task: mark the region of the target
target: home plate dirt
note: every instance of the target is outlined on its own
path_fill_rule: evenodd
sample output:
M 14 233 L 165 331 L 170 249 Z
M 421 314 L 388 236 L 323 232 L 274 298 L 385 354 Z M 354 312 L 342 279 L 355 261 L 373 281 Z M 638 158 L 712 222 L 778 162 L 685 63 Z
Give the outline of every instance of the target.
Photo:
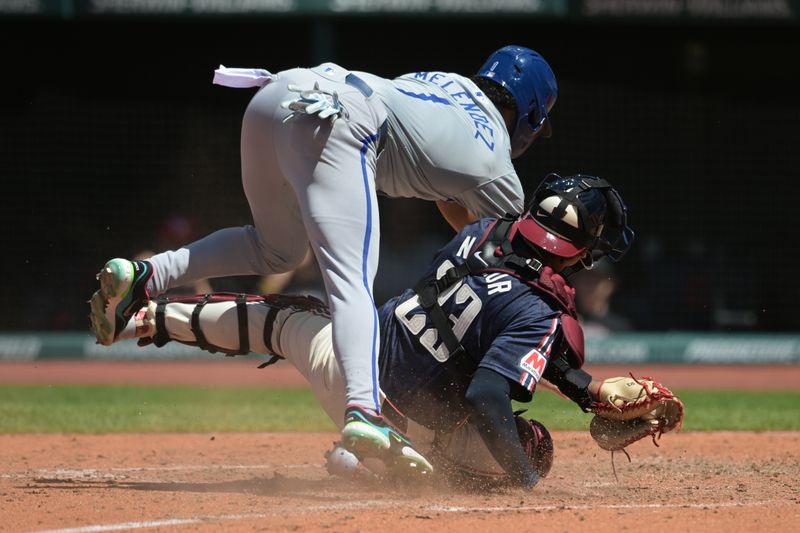
M 366 484 L 330 477 L 324 468 L 323 454 L 337 436 L 333 433 L 310 433 L 71 435 L 0 435 L 0 531 L 29 532 L 39 531 L 90 532 L 146 529 L 152 531 L 379 531 L 383 532 L 438 531 L 597 531 L 622 532 L 661 531 L 742 532 L 765 531 L 800 531 L 800 432 L 689 432 L 663 435 L 657 448 L 649 439 L 630 446 L 631 463 L 620 453 L 613 458 L 618 480 L 614 476 L 611 455 L 599 449 L 585 432 L 553 432 L 556 448 L 554 465 L 549 477 L 533 490 L 476 491 L 450 486 L 435 479 L 424 485 Z
M 0 435 L 0 531 L 81 533 L 130 530 L 167 531 L 348 531 L 379 532 L 448 531 L 489 533 L 502 530 L 564 532 L 604 531 L 640 533 L 644 531 L 727 533 L 800 530 L 800 432 L 688 432 L 664 434 L 657 447 L 648 439 L 630 446 L 631 463 L 621 454 L 612 455 L 597 448 L 587 432 L 553 432 L 556 458 L 550 476 L 532 491 L 472 491 L 433 480 L 425 485 L 366 484 L 330 477 L 324 468 L 324 453 L 339 435 L 332 433 L 171 434 L 97 435 Z M 289 365 L 276 364 L 268 371 L 254 370 L 260 359 L 219 360 L 187 363 L 161 362 L 45 361 L 1 364 L 0 382 L 52 384 L 188 384 L 230 386 L 308 386 Z M 728 388 L 797 390 L 800 385 L 800 365 L 711 367 L 668 365 L 661 367 L 601 367 L 597 375 L 652 374 L 675 389 L 708 386 L 707 376 L 725 374 L 718 382 Z

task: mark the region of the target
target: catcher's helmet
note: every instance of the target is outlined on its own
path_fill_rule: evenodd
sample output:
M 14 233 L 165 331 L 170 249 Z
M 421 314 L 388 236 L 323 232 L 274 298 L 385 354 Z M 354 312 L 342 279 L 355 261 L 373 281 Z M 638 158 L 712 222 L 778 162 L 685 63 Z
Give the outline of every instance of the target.
M 634 232 L 627 224 L 627 209 L 619 194 L 606 180 L 591 176 L 581 175 L 562 177 L 556 174 L 549 174 L 534 192 L 530 206 L 517 223 L 518 233 L 527 241 L 550 253 L 560 257 L 573 257 L 588 251 L 590 260 L 597 260 L 605 256 L 616 262 L 627 252 L 634 238 Z
M 557 93 L 557 85 L 554 73 L 548 64 L 540 54 L 522 46 L 510 45 L 502 48 L 493 53 L 479 70 L 477 75 L 489 79 L 508 90 L 514 98 L 517 105 L 516 125 L 511 133 L 511 143 L 512 159 L 520 156 L 539 134 L 550 138 L 552 130 L 548 115 L 556 101 Z

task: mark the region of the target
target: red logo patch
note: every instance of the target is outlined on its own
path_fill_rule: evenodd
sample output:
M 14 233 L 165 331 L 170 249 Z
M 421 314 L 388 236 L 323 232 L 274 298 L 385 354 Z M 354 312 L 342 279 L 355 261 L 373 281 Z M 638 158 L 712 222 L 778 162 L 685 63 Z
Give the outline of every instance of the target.
M 538 350 L 534 349 L 523 357 L 520 361 L 519 366 L 525 371 L 532 375 L 537 382 L 541 377 L 547 362 L 547 358 L 542 354 Z

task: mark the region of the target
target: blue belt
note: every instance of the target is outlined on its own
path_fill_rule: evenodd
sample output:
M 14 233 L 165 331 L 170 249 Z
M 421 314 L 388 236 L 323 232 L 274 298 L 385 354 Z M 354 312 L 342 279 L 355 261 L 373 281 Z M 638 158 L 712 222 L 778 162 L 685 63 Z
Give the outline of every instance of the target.
M 353 73 L 349 73 L 345 78 L 345 83 L 357 89 L 368 99 L 374 92 L 365 81 Z M 388 127 L 386 119 L 380 126 L 378 130 L 377 149 L 378 156 L 384 149 L 386 137 L 386 134 Z
M 370 97 L 373 93 L 373 91 L 366 82 L 354 74 L 349 72 L 345 79 L 345 83 L 354 87 L 360 91 L 366 98 Z

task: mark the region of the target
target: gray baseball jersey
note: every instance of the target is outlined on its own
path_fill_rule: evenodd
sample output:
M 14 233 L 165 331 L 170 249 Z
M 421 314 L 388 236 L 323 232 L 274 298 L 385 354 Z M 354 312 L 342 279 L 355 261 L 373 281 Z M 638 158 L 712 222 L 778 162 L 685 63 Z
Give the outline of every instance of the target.
M 379 326 L 371 287 L 378 267 L 380 224 L 377 199 L 378 190 L 387 196 L 456 201 L 477 216 L 495 216 L 523 208 L 523 191 L 511 164 L 509 138 L 500 114 L 471 81 L 455 74 L 417 73 L 389 80 L 362 73 L 353 73 L 331 62 L 309 69 L 293 69 L 281 72 L 255 94 L 243 116 L 241 142 L 242 183 L 253 218 L 253 225 L 223 229 L 178 250 L 164 252 L 149 258 L 155 272 L 150 286 L 151 295 L 204 278 L 238 275 L 266 275 L 291 270 L 304 259 L 309 241 L 319 264 L 331 309 L 333 349 L 342 368 L 348 403 L 357 404 L 379 411 L 378 382 Z M 316 116 L 294 113 L 280 104 L 299 95 L 290 86 L 336 93 L 344 111 L 334 123 Z
M 500 216 L 510 211 L 522 211 L 524 194 L 510 157 L 510 138 L 503 119 L 498 110 L 471 80 L 458 74 L 438 72 L 417 72 L 389 80 L 362 72 L 355 72 L 359 77 L 363 77 L 376 92 L 387 109 L 388 132 L 385 151 L 379 157 L 376 184 L 380 192 L 391 197 L 410 197 L 428 200 L 452 200 L 466 208 L 478 217 Z

